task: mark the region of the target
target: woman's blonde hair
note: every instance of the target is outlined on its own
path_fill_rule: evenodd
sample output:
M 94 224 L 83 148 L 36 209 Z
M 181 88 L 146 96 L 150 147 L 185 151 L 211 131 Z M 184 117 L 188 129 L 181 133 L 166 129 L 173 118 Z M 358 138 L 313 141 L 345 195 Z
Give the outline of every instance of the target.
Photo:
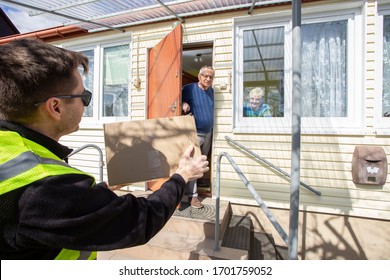
M 255 96 L 259 96 L 260 98 L 264 97 L 264 95 L 265 93 L 263 88 L 257 87 L 255 88 L 253 88 L 249 93 L 249 97 Z

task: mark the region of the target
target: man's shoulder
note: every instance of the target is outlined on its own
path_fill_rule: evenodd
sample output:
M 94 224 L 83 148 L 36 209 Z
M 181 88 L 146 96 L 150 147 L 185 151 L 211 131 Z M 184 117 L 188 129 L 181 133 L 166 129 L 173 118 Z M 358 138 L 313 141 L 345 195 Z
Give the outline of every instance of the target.
M 213 94 L 214 94 L 214 89 L 211 85 L 207 90 L 208 91 Z
M 182 88 L 182 94 L 185 96 L 183 97 L 188 97 L 194 95 L 197 90 L 197 83 L 191 83 L 184 85 Z
M 198 84 L 194 82 L 194 83 L 185 84 L 182 88 L 184 90 L 195 88 L 194 87 Z

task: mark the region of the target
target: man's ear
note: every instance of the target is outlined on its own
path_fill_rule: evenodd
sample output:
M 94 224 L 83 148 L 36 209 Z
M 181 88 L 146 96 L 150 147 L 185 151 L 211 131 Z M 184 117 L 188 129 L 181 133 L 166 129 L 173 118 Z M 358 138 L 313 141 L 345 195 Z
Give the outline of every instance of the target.
M 56 120 L 60 120 L 61 118 L 61 114 L 63 109 L 62 106 L 60 99 L 54 97 L 49 99 L 48 99 L 45 104 L 45 108 L 47 112 L 52 118 Z

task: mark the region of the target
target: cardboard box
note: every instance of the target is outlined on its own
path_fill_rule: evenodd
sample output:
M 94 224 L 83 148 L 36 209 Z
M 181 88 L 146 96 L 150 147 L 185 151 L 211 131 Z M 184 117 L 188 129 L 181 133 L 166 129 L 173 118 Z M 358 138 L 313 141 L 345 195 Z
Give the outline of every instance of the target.
M 181 157 L 191 143 L 195 146 L 195 156 L 201 154 L 197 138 L 195 121 L 192 115 L 178 117 L 150 119 L 137 121 L 120 122 L 104 124 L 104 134 L 106 153 L 106 161 L 108 180 L 109 185 L 125 185 L 137 182 L 150 181 L 171 176 L 177 169 L 179 161 Z

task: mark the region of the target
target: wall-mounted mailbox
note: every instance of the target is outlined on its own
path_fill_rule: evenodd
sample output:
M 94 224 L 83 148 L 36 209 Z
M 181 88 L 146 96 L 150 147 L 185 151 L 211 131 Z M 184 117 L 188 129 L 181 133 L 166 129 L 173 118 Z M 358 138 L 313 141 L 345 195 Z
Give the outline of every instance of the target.
M 387 175 L 387 158 L 384 150 L 382 147 L 374 146 L 356 146 L 354 151 L 352 163 L 352 175 L 354 184 L 379 185 L 384 185 L 386 181 Z

